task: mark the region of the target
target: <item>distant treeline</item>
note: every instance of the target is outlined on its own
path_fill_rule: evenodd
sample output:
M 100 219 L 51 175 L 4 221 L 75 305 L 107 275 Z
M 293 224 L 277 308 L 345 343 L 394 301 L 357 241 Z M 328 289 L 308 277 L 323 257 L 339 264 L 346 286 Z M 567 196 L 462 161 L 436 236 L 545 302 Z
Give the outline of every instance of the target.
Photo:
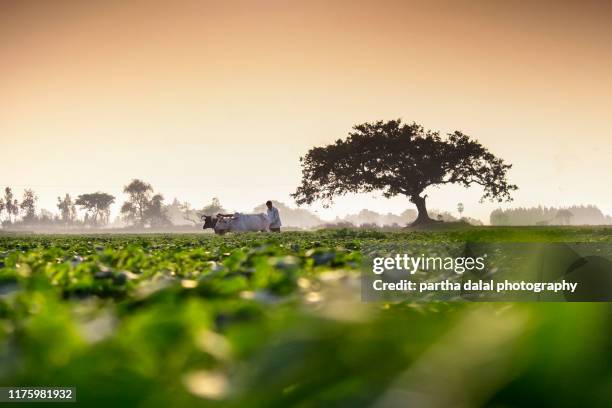
M 33 189 L 25 189 L 19 199 L 10 187 L 6 187 L 0 197 L 0 221 L 3 229 L 35 229 L 48 230 L 63 229 L 72 230 L 105 228 L 124 229 L 201 229 L 201 215 L 214 215 L 218 213 L 234 212 L 223 206 L 218 198 L 213 198 L 210 203 L 201 207 L 192 208 L 190 203 L 182 202 L 175 198 L 171 203 L 167 204 L 162 194 L 156 193 L 150 184 L 138 179 L 134 179 L 122 188 L 126 198 L 120 208 L 120 215 L 112 221 L 110 208 L 116 201 L 116 196 L 99 191 L 80 194 L 74 197 L 67 193 L 57 198 L 56 212 L 37 208 L 38 197 Z M 382 214 L 365 209 L 330 222 L 322 219 L 316 214 L 306 209 L 294 208 L 275 200 L 274 205 L 279 209 L 284 226 L 303 229 L 349 227 L 374 228 L 402 228 L 416 219 L 417 215 L 415 210 L 409 209 L 398 215 L 393 213 Z M 443 221 L 458 221 L 451 213 L 432 210 L 429 215 Z M 251 211 L 256 213 L 267 211 L 263 203 Z M 479 220 L 463 217 L 461 219 L 474 224 L 481 224 Z
M 0 223 L 4 229 L 69 229 L 73 230 L 84 229 L 111 228 L 144 229 L 201 228 L 201 215 L 214 215 L 218 213 L 234 212 L 223 206 L 218 198 L 213 198 L 210 203 L 198 208 L 192 208 L 190 203 L 182 202 L 175 198 L 170 204 L 165 204 L 163 195 L 156 193 L 150 184 L 135 178 L 123 188 L 125 199 L 120 208 L 120 215 L 113 220 L 110 219 L 111 213 L 110 207 L 117 201 L 115 196 L 101 191 L 84 193 L 74 197 L 67 193 L 57 198 L 56 212 L 37 208 L 38 197 L 33 189 L 24 189 L 22 197 L 17 198 L 11 187 L 6 187 L 0 197 Z M 322 226 L 326 223 L 315 214 L 305 209 L 294 209 L 280 202 L 274 202 L 282 215 L 283 225 L 298 228 L 313 228 Z M 266 212 L 265 204 L 261 203 L 253 212 Z
M 201 228 L 201 214 L 212 215 L 219 213 L 234 212 L 225 208 L 218 198 L 213 198 L 210 203 L 198 208 L 192 208 L 190 203 L 182 202 L 175 198 L 170 204 L 165 204 L 163 195 L 156 193 L 151 185 L 139 179 L 135 179 L 123 187 L 125 199 L 120 208 L 120 215 L 111 221 L 110 216 L 110 208 L 117 198 L 112 195 L 101 191 L 80 194 L 76 198 L 67 193 L 57 198 L 57 212 L 37 208 L 38 197 L 32 189 L 25 189 L 19 200 L 10 187 L 6 187 L 0 197 L 0 222 L 4 229 L 77 229 L 105 228 L 170 229 L 174 228 L 189 229 Z M 343 228 L 347 227 L 399 229 L 413 222 L 418 215 L 414 209 L 408 209 L 398 215 L 393 213 L 381 214 L 367 209 L 330 221 L 323 220 L 317 214 L 305 209 L 291 207 L 275 200 L 274 204 L 279 210 L 284 226 L 303 229 L 320 228 Z M 547 207 L 519 208 L 493 211 L 490 216 L 490 225 L 605 225 L 612 224 L 612 217 L 604 215 L 597 207 L 591 205 L 562 208 Z M 449 212 L 433 210 L 429 212 L 432 218 L 447 222 L 463 221 L 475 225 L 482 225 L 479 220 L 461 216 L 464 204 L 458 203 L 459 218 Z M 251 211 L 256 213 L 267 211 L 263 203 Z
M 355 214 L 350 214 L 342 218 L 338 217 L 332 222 L 323 223 L 325 227 L 350 227 L 377 228 L 381 227 L 386 228 L 402 228 L 416 220 L 417 216 L 417 211 L 413 209 L 407 209 L 398 215 L 393 213 L 381 214 L 371 210 L 365 209 Z M 460 220 L 464 221 L 473 225 L 482 225 L 482 222 L 476 219 L 467 217 L 457 217 L 446 211 L 441 211 L 433 209 L 429 211 L 429 215 L 434 219 L 446 222 L 456 222 Z
M 586 206 L 575 206 L 559 208 L 537 206 L 539 207 L 523 208 L 523 207 L 505 210 L 499 209 L 493 211 L 490 215 L 490 224 L 498 226 L 541 225 L 608 225 L 612 224 L 612 218 L 608 215 L 604 215 L 600 209 L 592 205 Z
M 5 187 L 3 195 L 0 199 L 0 219 L 4 228 L 54 227 L 69 228 L 77 227 L 98 228 L 108 225 L 110 221 L 110 208 L 117 198 L 112 195 L 101 191 L 84 193 L 74 197 L 68 194 L 58 197 L 56 205 L 58 212 L 54 213 L 45 209 L 38 210 L 37 205 L 38 197 L 32 189 L 25 189 L 21 200 L 15 197 L 13 190 L 9 187 Z M 135 179 L 124 187 L 123 191 L 127 196 L 121 207 L 121 221 L 127 225 L 142 227 L 162 227 L 172 225 L 166 215 L 163 195 L 155 193 L 151 185 L 141 180 Z

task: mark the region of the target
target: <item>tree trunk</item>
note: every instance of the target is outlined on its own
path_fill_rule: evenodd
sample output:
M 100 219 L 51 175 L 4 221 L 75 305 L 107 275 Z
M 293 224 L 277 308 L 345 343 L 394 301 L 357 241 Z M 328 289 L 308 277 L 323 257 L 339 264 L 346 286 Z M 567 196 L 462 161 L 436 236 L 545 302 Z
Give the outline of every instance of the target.
M 425 198 L 418 195 L 414 195 L 409 199 L 416 205 L 418 213 L 416 220 L 410 226 L 419 226 L 431 224 L 435 222 L 435 220 L 431 219 L 428 214 L 426 206 Z

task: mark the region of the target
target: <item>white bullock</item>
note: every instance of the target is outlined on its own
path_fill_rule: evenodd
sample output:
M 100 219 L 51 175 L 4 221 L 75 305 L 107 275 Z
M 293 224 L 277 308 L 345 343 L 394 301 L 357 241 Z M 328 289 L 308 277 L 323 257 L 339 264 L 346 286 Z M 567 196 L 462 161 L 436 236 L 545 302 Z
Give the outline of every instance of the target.
M 241 232 L 260 231 L 264 232 L 269 231 L 270 222 L 268 217 L 265 213 L 253 214 L 248 214 L 236 213 L 231 217 L 219 217 L 214 228 L 215 232 L 221 234 L 228 232 Z

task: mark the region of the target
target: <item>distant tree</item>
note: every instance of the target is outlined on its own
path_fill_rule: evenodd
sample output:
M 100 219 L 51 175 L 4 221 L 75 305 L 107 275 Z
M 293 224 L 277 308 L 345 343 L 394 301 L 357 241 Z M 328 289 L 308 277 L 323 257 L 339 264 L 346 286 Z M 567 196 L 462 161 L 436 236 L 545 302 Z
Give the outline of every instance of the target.
M 29 189 L 25 189 L 21 203 L 20 208 L 23 213 L 23 218 L 24 222 L 32 222 L 36 217 L 36 202 L 38 199 L 33 190 Z
M 463 217 L 460 219 L 464 222 L 466 222 L 471 225 L 480 226 L 484 225 L 482 221 L 481 220 L 470 217 Z
M 4 200 L 3 198 L 4 207 L 10 215 L 10 211 L 9 208 L 13 201 L 13 196 L 12 189 L 9 187 L 5 187 L 4 194 Z
M 342 221 L 337 219 L 333 222 L 326 223 L 321 226 L 325 229 L 344 229 L 346 228 L 351 229 L 356 228 L 355 224 L 351 223 L 352 222 Z
M 159 227 L 171 225 L 171 223 L 166 213 L 163 203 L 164 197 L 160 194 L 155 194 L 150 200 L 145 210 L 144 215 L 144 219 L 153 227 Z
M 459 202 L 457 206 L 457 208 L 460 218 L 462 218 L 462 214 L 464 210 L 464 206 L 463 203 Z
M 500 209 L 496 209 L 491 212 L 490 217 L 490 224 L 495 226 L 496 225 L 508 225 L 509 220 L 509 216 L 504 211 Z
M 498 209 L 493 211 L 490 216 L 491 225 L 533 225 L 542 224 L 551 225 L 557 223 L 564 223 L 578 225 L 608 225 L 612 223 L 612 218 L 603 214 L 601 210 L 595 206 L 591 205 L 583 206 L 573 206 L 564 208 L 546 207 L 542 206 L 527 208 L 521 207 L 504 210 Z
M 9 222 L 12 222 L 18 214 L 19 210 L 19 204 L 17 200 L 13 198 L 13 193 L 10 187 L 6 187 L 5 190 L 4 200 L 5 206 L 5 210 L 7 213 Z
M 94 192 L 96 193 L 83 194 L 78 196 L 75 202 L 75 204 L 87 211 L 85 218 L 85 222 L 96 226 L 104 225 L 108 222 L 110 215 L 110 205 L 114 203 L 115 197 L 109 194 L 101 192 Z
M 429 212 L 433 219 L 434 218 L 439 221 L 448 222 L 455 222 L 459 220 L 449 212 L 447 211 L 440 211 L 435 209 L 430 211 Z
M 566 209 L 561 209 L 559 210 L 558 210 L 555 216 L 555 219 L 559 220 L 559 222 L 563 225 L 569 225 L 571 220 L 573 216 L 573 214 L 570 210 Z
M 163 206 L 163 211 L 169 222 L 173 225 L 188 225 L 192 223 L 196 225 L 201 223 L 200 217 L 195 210 L 191 208 L 191 205 L 187 202 L 180 202 L 177 198 L 173 198 L 175 199 L 169 204 Z
M 405 209 L 400 215 L 401 219 L 407 221 L 402 223 L 405 224 L 413 222 L 417 218 L 418 214 L 416 210 L 412 209 Z
M 49 224 L 53 223 L 54 219 L 53 213 L 45 209 L 41 209 L 40 214 L 38 221 L 42 224 Z
M 215 197 L 212 200 L 211 204 L 208 205 L 202 208 L 201 213 L 204 214 L 209 215 L 213 215 L 219 213 L 226 213 L 227 211 L 221 204 L 219 198 Z
M 19 204 L 17 199 L 14 199 L 11 208 L 12 210 L 13 220 L 16 220 L 19 213 Z
M 190 204 L 187 202 L 183 203 L 179 203 L 177 208 L 181 215 L 181 219 L 180 219 L 179 223 L 184 220 L 184 221 L 188 221 L 196 225 L 201 222 L 201 218 L 200 218 L 202 214 L 194 209 L 192 209 Z
M 2 213 L 4 212 L 5 208 L 5 204 L 3 198 L 0 198 L 0 224 L 2 221 Z
M 381 121 L 357 125 L 345 140 L 340 139 L 328 146 L 312 148 L 300 161 L 302 165 L 302 183 L 292 195 L 298 204 L 308 204 L 321 199 L 327 207 L 334 197 L 348 193 L 367 193 L 380 189 L 387 198 L 400 194 L 407 196 L 417 207 L 418 215 L 412 226 L 434 222 L 427 213 L 425 189 L 431 185 L 458 184 L 468 187 L 474 184 L 482 186 L 484 190 L 482 198 L 500 201 L 511 200 L 510 193 L 518 188 L 507 181 L 507 171 L 512 167 L 491 153 L 477 141 L 458 131 L 451 133 L 444 140 L 438 132 L 426 131 L 417 123 L 403 124 L 400 119 L 386 122 Z
M 363 209 L 359 213 L 353 214 L 348 214 L 344 217 L 344 221 L 350 222 L 356 225 L 365 224 L 376 224 L 380 226 L 385 226 L 389 227 L 394 224 L 401 225 L 405 225 L 414 221 L 417 216 L 417 212 L 413 209 L 407 209 L 398 215 L 390 213 L 382 214 L 367 209 Z
M 67 192 L 63 199 L 59 197 L 57 198 L 58 204 L 57 202 L 57 207 L 60 211 L 60 216 L 61 220 L 65 223 L 73 223 L 76 219 L 76 206 L 71 197 Z
M 153 189 L 151 185 L 139 179 L 133 179 L 128 185 L 124 187 L 123 192 L 128 194 L 129 199 L 121 206 L 121 212 L 127 220 L 143 227 L 147 219 L 145 213 L 150 203 L 152 192 L 153 194 Z
M 354 215 L 348 215 L 344 217 L 344 221 L 350 222 L 357 225 L 383 224 L 378 222 L 382 215 L 368 209 L 362 209 L 360 212 Z

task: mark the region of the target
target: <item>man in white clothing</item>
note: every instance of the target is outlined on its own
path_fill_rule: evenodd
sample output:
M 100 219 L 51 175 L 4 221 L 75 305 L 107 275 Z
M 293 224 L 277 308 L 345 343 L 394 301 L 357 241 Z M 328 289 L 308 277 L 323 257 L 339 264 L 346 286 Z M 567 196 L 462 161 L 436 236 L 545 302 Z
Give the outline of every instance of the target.
M 269 229 L 273 232 L 280 232 L 281 222 L 278 209 L 272 205 L 272 203 L 269 199 L 266 203 L 267 209 L 267 215 L 269 219 L 270 223 Z

